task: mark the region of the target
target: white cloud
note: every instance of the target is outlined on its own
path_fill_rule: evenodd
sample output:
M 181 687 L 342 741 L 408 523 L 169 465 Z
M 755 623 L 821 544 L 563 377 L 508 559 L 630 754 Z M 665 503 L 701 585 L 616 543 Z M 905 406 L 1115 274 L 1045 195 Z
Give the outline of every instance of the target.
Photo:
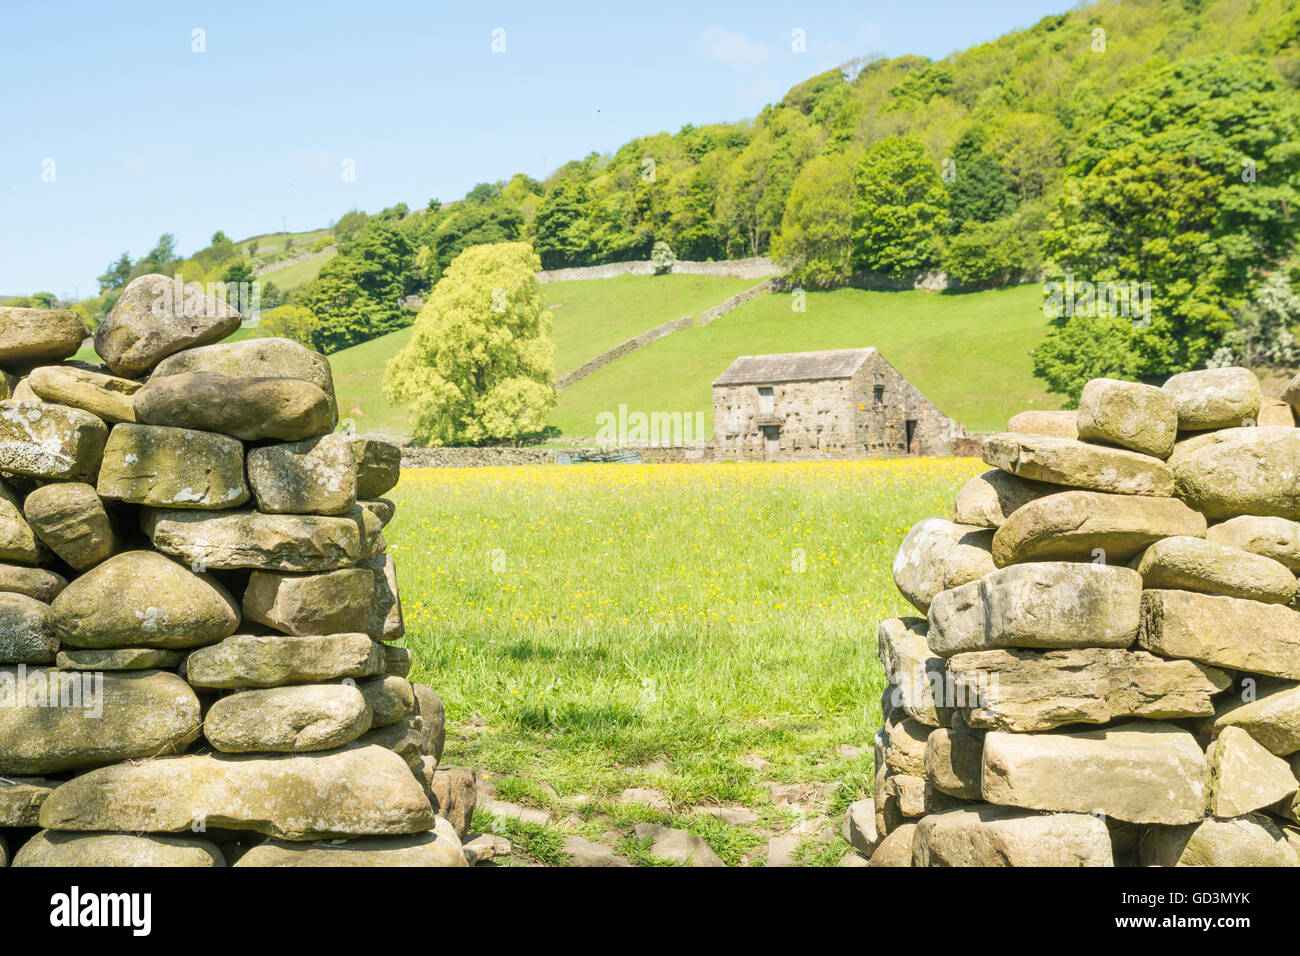
M 707 29 L 695 45 L 695 49 L 707 58 L 721 62 L 738 71 L 755 66 L 767 59 L 770 55 L 768 48 L 749 39 L 745 34 L 728 30 L 719 26 L 714 26 Z

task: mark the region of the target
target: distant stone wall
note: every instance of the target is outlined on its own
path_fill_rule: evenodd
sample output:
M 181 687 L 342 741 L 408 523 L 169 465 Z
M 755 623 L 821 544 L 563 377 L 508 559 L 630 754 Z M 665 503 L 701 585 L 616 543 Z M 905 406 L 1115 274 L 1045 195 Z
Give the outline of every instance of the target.
M 402 468 L 422 468 L 435 467 L 456 468 L 513 465 L 556 464 L 558 452 L 553 449 L 497 446 L 491 447 L 424 447 L 403 446 L 402 451 Z
M 674 264 L 671 273 L 733 278 L 762 278 L 781 274 L 782 270 L 768 257 L 754 257 L 744 259 L 713 261 L 679 261 Z M 623 275 L 652 275 L 655 271 L 654 263 L 648 259 L 543 271 L 537 274 L 540 283 L 602 279 Z
M 556 383 L 556 390 L 562 390 L 616 360 L 653 342 L 681 329 L 692 326 L 695 322 L 694 316 L 686 316 L 666 323 L 642 333 L 597 356 L 559 378 Z
M 776 291 L 779 286 L 779 278 L 772 277 L 727 299 L 719 305 L 705 310 L 700 316 L 698 325 L 705 326 L 761 295 Z

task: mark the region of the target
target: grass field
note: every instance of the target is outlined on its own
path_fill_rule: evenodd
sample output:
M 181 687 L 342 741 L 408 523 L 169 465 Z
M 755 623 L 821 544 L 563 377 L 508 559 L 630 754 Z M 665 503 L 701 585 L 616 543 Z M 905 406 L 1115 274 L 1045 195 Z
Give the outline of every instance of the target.
M 274 268 L 259 274 L 256 278 L 263 283 L 274 282 L 277 288 L 284 292 L 295 291 L 316 277 L 322 267 L 338 253 L 335 249 L 330 249 L 298 262 Z
M 919 291 L 879 292 L 849 289 L 807 294 L 806 312 L 793 312 L 790 294 L 764 295 L 708 326 L 677 333 L 601 369 L 562 392 L 550 421 L 569 436 L 594 435 L 599 412 L 616 410 L 621 402 L 639 411 L 704 412 L 711 423 L 711 382 L 739 355 L 873 346 L 946 414 L 964 423 L 970 431 L 998 431 L 1012 412 L 1032 408 L 1059 408 L 1059 400 L 1047 394 L 1041 381 L 1033 378 L 1030 351 L 1046 332 L 1047 322 L 1041 311 L 1041 289 L 1028 285 L 1007 289 L 953 295 Z
M 630 831 L 635 822 L 654 820 L 698 832 L 731 865 L 755 862 L 771 836 L 801 831 L 803 861 L 833 865 L 847 850 L 839 841 L 819 842 L 850 801 L 871 792 L 871 736 L 878 724 L 882 678 L 873 635 L 880 619 L 909 611 L 892 584 L 890 563 L 907 527 L 924 516 L 949 513 L 956 489 L 984 466 L 968 458 L 759 465 L 573 466 L 408 471 L 391 495 L 399 507 L 387 533 L 399 574 L 415 676 L 441 693 L 449 713 L 446 762 L 485 770 L 501 798 L 548 810 L 554 826 L 512 825 L 509 835 L 527 858 L 560 863 L 559 833 L 573 832 L 604 841 L 632 859 L 646 858 Z M 814 796 L 798 810 L 772 805 L 764 783 L 806 783 Z M 626 787 L 658 788 L 672 801 L 668 811 L 616 802 Z M 710 806 L 744 806 L 759 812 L 757 824 L 733 827 L 695 810 Z M 771 763 L 757 771 L 745 760 L 755 756 Z

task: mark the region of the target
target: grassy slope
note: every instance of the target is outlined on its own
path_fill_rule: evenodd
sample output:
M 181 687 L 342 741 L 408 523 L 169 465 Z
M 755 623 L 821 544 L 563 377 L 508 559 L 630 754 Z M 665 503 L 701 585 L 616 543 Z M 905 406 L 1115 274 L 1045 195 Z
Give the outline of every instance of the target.
M 1033 376 L 1029 352 L 1047 330 L 1038 286 L 1028 286 L 966 294 L 845 290 L 808 294 L 806 312 L 793 312 L 791 296 L 780 294 L 761 297 L 704 328 L 687 330 L 654 343 L 562 391 L 551 421 L 570 436 L 593 435 L 599 412 L 616 410 L 620 402 L 640 411 L 704 411 L 711 421 L 711 383 L 738 355 L 873 346 L 942 410 L 974 431 L 997 430 L 1016 409 L 1060 407 Z
M 986 466 L 969 458 L 763 465 L 596 466 L 412 470 L 390 494 L 398 508 L 386 534 L 397 566 L 415 678 L 439 691 L 448 709 L 446 763 L 482 768 L 503 798 L 548 809 L 563 829 L 597 840 L 612 828 L 624 835 L 613 845 L 631 858 L 643 858 L 629 831 L 640 820 L 655 820 L 699 832 L 731 865 L 750 862 L 770 835 L 786 835 L 801 818 L 769 801 L 763 781 L 816 784 L 819 794 L 810 808 L 801 853 L 806 862 L 834 863 L 848 848 L 815 842 L 820 829 L 839 826 L 845 805 L 871 791 L 871 733 L 879 725 L 882 676 L 872 635 L 880 619 L 914 612 L 898 594 L 891 579 L 892 558 L 908 526 L 928 515 L 949 513 L 956 489 Z M 758 824 L 734 827 L 692 811 L 710 805 L 746 805 L 760 814 Z M 656 787 L 672 802 L 667 812 L 616 803 L 624 787 Z M 757 772 L 742 759 L 755 753 L 773 765 Z
M 696 315 L 757 281 L 690 276 L 623 277 L 613 279 L 554 283 L 542 286 L 548 305 L 553 308 L 557 371 L 562 374 L 621 342 L 666 321 L 686 315 Z M 342 417 L 353 417 L 357 430 L 405 434 L 408 426 L 406 411 L 387 402 L 381 391 L 384 363 L 408 342 L 411 334 L 409 328 L 330 355 Z
M 332 249 L 320 253 L 302 261 L 272 269 L 260 274 L 256 278 L 263 283 L 274 282 L 277 288 L 286 292 L 295 291 L 316 277 L 322 267 L 338 253 Z

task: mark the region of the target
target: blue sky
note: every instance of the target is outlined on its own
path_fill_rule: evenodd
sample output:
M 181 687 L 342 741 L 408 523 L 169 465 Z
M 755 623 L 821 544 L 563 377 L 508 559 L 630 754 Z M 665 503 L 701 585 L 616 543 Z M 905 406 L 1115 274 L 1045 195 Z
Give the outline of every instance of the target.
M 681 126 L 748 118 L 803 79 L 858 55 L 912 53 L 938 58 L 1068 8 L 1068 0 L 914 0 L 908 3 L 860 2 L 529 3 L 359 2 L 133 2 L 4 0 L 0 8 L 6 81 L 0 104 L 0 294 L 93 295 L 96 275 L 123 250 L 141 256 L 163 232 L 172 232 L 186 255 L 203 246 L 218 228 L 237 239 L 261 232 L 323 227 L 346 211 L 460 198 L 475 182 L 503 179 L 518 171 L 540 178 L 571 158 L 613 149 L 631 138 Z M 794 30 L 804 30 L 806 51 L 793 51 Z M 354 162 L 355 182 L 344 181 L 343 161 Z

